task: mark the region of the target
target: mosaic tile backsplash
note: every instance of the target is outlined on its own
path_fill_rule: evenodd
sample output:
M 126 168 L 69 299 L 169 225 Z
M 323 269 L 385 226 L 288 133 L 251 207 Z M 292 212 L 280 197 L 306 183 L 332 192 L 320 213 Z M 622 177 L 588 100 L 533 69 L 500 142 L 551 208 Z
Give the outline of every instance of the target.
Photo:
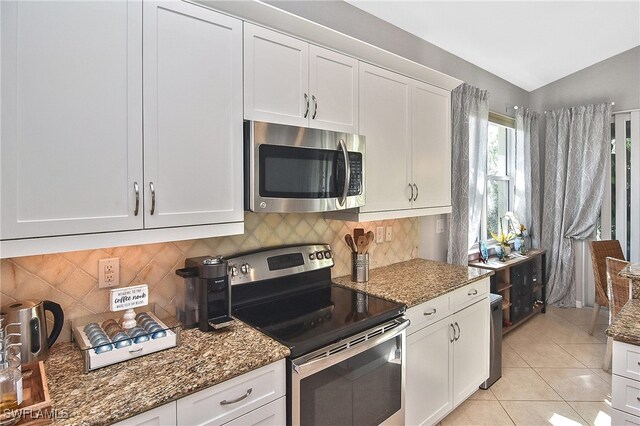
M 162 316 L 175 314 L 175 298 L 180 279 L 173 271 L 184 266 L 184 258 L 205 255 L 230 255 L 238 252 L 285 244 L 326 242 L 330 244 L 334 252 L 335 265 L 332 271 L 333 277 L 350 274 L 351 255 L 342 237 L 358 226 L 375 232 L 377 226 L 393 226 L 393 241 L 379 244 L 373 243 L 369 251 L 371 268 L 377 267 L 412 259 L 418 256 L 418 218 L 413 218 L 364 223 L 360 224 L 326 219 L 320 214 L 262 214 L 245 212 L 245 234 L 235 236 L 121 247 L 15 258 L 1 260 L 0 291 L 0 304 L 26 299 L 48 299 L 60 304 L 64 310 L 66 323 L 59 341 L 70 341 L 69 320 L 90 314 L 109 311 L 109 290 L 97 288 L 98 259 L 120 257 L 120 286 L 149 284 L 150 303 L 155 303 L 156 311 Z

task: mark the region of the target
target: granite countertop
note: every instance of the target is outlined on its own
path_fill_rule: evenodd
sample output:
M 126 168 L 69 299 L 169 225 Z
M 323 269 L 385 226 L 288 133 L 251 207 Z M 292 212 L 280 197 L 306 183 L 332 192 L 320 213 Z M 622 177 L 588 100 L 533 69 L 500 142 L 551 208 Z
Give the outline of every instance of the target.
M 203 333 L 196 329 L 181 330 L 181 346 L 96 370 L 85 374 L 83 369 L 84 363 L 80 350 L 71 343 L 63 343 L 55 345 L 45 363 L 45 367 L 53 408 L 68 413 L 67 419 L 56 419 L 55 424 L 74 425 L 97 425 L 113 423 L 138 414 L 284 358 L 289 355 L 289 349 L 240 321 L 236 321 L 233 325 L 221 331 Z
M 405 304 L 411 307 L 432 299 L 470 283 L 494 274 L 493 271 L 478 268 L 474 268 L 421 259 L 415 259 L 370 270 L 368 283 L 352 283 L 350 275 L 332 279 L 337 284 L 390 300 Z
M 628 302 L 627 302 L 620 312 L 615 318 L 610 326 L 606 330 L 606 335 L 616 340 L 636 345 L 640 345 L 640 299 L 632 299 Z
M 630 263 L 620 271 L 619 275 L 623 277 L 628 278 L 632 280 L 632 299 L 640 299 L 640 263 Z

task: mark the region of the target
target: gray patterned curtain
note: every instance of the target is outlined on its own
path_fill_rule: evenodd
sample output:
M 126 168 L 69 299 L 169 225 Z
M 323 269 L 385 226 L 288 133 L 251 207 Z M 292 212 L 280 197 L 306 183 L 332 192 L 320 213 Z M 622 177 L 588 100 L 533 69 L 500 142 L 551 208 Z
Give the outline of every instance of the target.
M 561 109 L 549 112 L 546 117 L 546 150 L 542 246 L 547 249 L 548 271 L 548 302 L 566 306 L 575 306 L 576 289 L 574 273 L 574 263 L 573 240 L 585 240 L 594 233 L 604 194 L 607 155 L 611 139 L 610 131 L 611 107 L 609 103 Z
M 452 145 L 452 212 L 450 222 L 450 230 L 447 261 L 454 264 L 467 265 L 468 261 L 468 252 L 479 233 L 485 185 L 487 162 L 486 156 L 488 132 L 488 116 L 489 110 L 488 103 L 489 93 L 464 83 L 453 90 L 452 95 L 453 138 Z
M 540 209 L 540 170 L 539 147 L 539 114 L 525 108 L 521 108 L 516 111 L 515 121 L 516 125 L 515 158 L 516 162 L 515 169 L 515 193 L 513 210 L 520 222 L 526 225 L 532 242 L 532 247 L 536 248 L 540 247 L 541 222 Z

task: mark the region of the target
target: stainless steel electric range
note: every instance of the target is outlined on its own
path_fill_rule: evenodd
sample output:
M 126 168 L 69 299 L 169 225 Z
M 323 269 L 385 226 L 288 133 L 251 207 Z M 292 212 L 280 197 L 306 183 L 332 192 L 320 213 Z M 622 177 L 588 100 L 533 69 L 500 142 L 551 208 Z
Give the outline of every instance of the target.
M 333 284 L 331 280 L 331 269 L 334 265 L 333 254 L 329 245 L 316 244 L 273 248 L 228 258 L 232 288 L 232 315 L 290 348 L 292 354 L 287 360 L 287 416 L 289 425 L 355 425 L 404 424 L 404 394 L 406 331 L 409 321 L 403 317 L 406 306 Z

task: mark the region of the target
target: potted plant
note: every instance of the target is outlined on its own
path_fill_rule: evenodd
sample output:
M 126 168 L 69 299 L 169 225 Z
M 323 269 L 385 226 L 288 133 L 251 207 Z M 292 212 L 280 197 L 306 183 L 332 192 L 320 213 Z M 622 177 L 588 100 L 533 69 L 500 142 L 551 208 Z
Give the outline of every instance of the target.
M 504 232 L 503 221 L 506 218 L 508 222 L 507 229 L 513 226 L 510 223 L 510 218 L 508 214 L 505 214 L 505 216 L 499 219 L 499 232 L 496 233 L 492 231 L 489 232 L 493 238 L 496 242 L 497 246 L 495 247 L 496 253 L 501 260 L 510 255 L 511 251 L 511 243 L 515 236 L 515 232 Z

